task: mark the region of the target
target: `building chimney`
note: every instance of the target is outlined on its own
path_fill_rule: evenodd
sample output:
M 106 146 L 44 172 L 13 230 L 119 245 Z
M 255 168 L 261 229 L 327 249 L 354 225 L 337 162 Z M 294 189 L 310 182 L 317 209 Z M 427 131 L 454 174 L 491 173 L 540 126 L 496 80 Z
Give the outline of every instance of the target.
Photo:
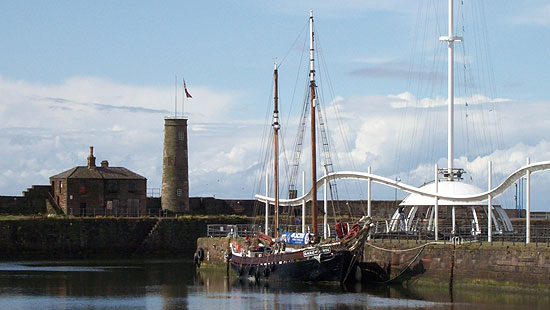
M 101 163 L 101 167 L 105 168 L 109 167 L 109 164 L 107 160 L 103 160 Z
M 93 154 L 93 146 L 90 146 L 90 153 L 87 159 L 88 161 L 88 166 L 87 164 L 88 169 L 94 169 L 96 167 L 95 160 L 96 159 Z

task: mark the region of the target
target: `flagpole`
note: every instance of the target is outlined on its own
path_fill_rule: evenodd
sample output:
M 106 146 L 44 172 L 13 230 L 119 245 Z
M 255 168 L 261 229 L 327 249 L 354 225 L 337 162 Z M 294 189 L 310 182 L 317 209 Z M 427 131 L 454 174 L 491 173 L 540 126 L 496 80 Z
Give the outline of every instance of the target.
M 175 118 L 177 118 L 177 75 L 175 75 Z
M 187 90 L 185 80 L 183 77 L 183 92 L 182 97 L 191 98 L 193 98 L 192 97 Z M 184 99 L 186 98 L 182 98 L 182 117 L 184 117 Z
M 183 88 L 181 91 L 181 117 L 184 118 L 185 118 L 185 78 L 183 77 L 182 76 Z

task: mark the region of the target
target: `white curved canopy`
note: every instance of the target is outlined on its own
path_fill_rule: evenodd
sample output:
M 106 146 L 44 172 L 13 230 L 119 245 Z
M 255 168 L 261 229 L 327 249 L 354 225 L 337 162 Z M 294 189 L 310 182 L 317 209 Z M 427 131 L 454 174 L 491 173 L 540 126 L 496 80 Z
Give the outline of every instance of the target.
M 447 181 L 443 181 L 438 183 L 438 194 L 444 196 L 471 196 L 483 193 L 483 190 L 471 184 L 464 183 L 455 181 L 451 182 Z M 410 194 L 399 204 L 403 206 L 411 206 L 416 205 L 420 206 L 427 205 L 434 205 L 434 199 L 435 198 L 413 193 L 415 194 Z M 486 203 L 487 199 L 476 201 L 465 201 L 445 199 L 439 199 L 437 204 L 446 206 L 457 205 L 478 205 L 484 203 Z M 429 192 L 435 192 L 435 183 L 431 182 L 420 187 L 419 189 Z
M 436 194 L 433 189 L 412 186 L 384 177 L 373 174 L 349 171 L 335 172 L 324 176 L 316 181 L 316 190 L 323 186 L 323 180 L 350 179 L 356 179 L 369 180 L 391 187 L 400 189 L 410 193 L 419 195 L 430 198 L 433 200 L 437 196 L 439 200 L 449 200 L 455 202 L 474 202 L 477 204 L 486 200 L 489 194 L 494 198 L 502 194 L 528 171 L 533 173 L 545 170 L 550 170 L 550 161 L 543 161 L 524 166 L 520 168 L 506 178 L 501 184 L 489 191 L 474 193 L 463 193 L 465 194 L 443 192 L 441 191 Z M 311 201 L 312 189 L 307 194 L 293 199 L 280 199 L 279 204 L 283 206 L 293 206 L 301 204 L 303 200 Z M 260 201 L 274 203 L 274 198 L 256 194 L 255 197 Z M 439 185 L 440 186 L 446 182 L 440 182 Z

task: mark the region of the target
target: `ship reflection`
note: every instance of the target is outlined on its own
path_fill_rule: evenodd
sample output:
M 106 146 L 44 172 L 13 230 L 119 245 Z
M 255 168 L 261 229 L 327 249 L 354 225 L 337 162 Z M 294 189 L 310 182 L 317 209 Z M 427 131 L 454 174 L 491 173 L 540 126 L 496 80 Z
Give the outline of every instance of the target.
M 268 281 L 257 281 L 252 278 L 239 279 L 232 274 L 228 276 L 224 273 L 196 272 L 195 286 L 200 287 L 203 292 L 212 298 L 228 298 L 233 306 L 242 306 L 248 303 L 256 303 L 254 308 L 267 309 L 370 309 L 380 307 L 394 307 L 401 308 L 405 299 L 407 305 L 417 307 L 427 307 L 434 306 L 434 302 L 414 291 L 400 286 L 395 286 L 364 284 L 359 283 L 344 285 L 329 282 L 325 283 L 320 283 Z M 440 300 L 445 304 L 448 300 Z M 265 305 L 262 308 L 259 304 Z

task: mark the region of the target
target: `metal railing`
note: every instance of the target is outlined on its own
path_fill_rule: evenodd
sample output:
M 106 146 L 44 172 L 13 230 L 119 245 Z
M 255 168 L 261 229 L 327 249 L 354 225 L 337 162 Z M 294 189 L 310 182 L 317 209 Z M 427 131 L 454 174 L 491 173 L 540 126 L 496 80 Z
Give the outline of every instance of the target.
M 245 232 L 249 235 L 255 234 L 259 232 L 265 233 L 264 225 L 244 224 L 207 224 L 207 237 L 226 237 L 230 235 L 232 228 L 236 238 L 237 237 L 244 237 Z M 290 225 L 284 224 L 279 227 L 280 231 L 289 232 L 302 232 L 302 225 Z M 334 239 L 336 234 L 335 233 L 334 227 L 330 227 L 330 231 L 328 234 L 329 238 Z M 273 234 L 273 226 L 268 226 L 268 234 L 271 235 Z M 323 234 L 323 230 L 322 224 L 318 226 L 318 230 L 319 234 Z M 310 226 L 307 225 L 306 232 L 311 232 Z
M 433 230 L 423 230 L 409 231 L 401 229 L 388 232 L 386 221 L 373 222 L 374 225 L 369 238 L 374 242 L 379 241 L 391 241 L 420 242 L 428 242 L 435 241 L 435 234 Z M 445 243 L 453 242 L 466 243 L 480 242 L 481 243 L 488 243 L 487 231 L 488 226 L 479 224 L 480 230 L 466 229 L 456 226 L 454 232 L 452 226 L 447 225 L 439 227 L 438 233 L 439 241 Z M 514 225 L 514 231 L 509 231 L 495 230 L 493 226 L 492 242 L 489 244 L 526 244 L 526 237 L 525 226 L 521 225 Z M 536 245 L 550 246 L 550 225 L 546 224 L 544 225 L 536 225 L 531 226 L 530 242 Z
M 451 226 L 440 226 L 438 231 L 439 241 L 444 244 L 455 243 L 486 243 L 492 245 L 517 245 L 521 244 L 525 245 L 525 227 L 521 225 L 515 226 L 512 232 L 493 231 L 492 242 L 487 242 L 487 226 L 480 225 L 480 232 L 476 232 L 469 229 L 462 229 L 457 226 L 454 232 Z M 372 223 L 374 224 L 369 237 L 370 242 L 387 242 L 426 243 L 435 241 L 434 231 L 426 230 L 409 231 L 401 230 L 387 232 L 385 220 Z M 207 236 L 212 237 L 226 237 L 230 236 L 239 237 L 244 237 L 246 232 L 250 236 L 259 232 L 265 232 L 261 225 L 245 224 L 208 224 L 207 232 Z M 545 246 L 550 247 L 550 225 L 531 226 L 531 243 L 537 246 Z M 282 230 L 292 232 L 301 232 L 301 225 L 285 225 Z M 332 226 L 329 240 L 334 240 L 336 235 Z M 272 234 L 273 227 L 269 227 L 268 234 Z M 321 224 L 318 230 L 321 235 L 323 233 Z
M 252 235 L 262 231 L 261 226 L 257 225 L 249 224 L 207 224 L 207 236 L 210 237 L 235 237 L 233 238 L 245 237 L 245 234 Z
M 159 188 L 147 188 L 147 192 L 146 196 L 149 197 L 157 198 L 161 197 L 161 189 Z
M 548 212 L 532 212 L 530 218 L 533 219 L 550 219 L 550 213 Z

